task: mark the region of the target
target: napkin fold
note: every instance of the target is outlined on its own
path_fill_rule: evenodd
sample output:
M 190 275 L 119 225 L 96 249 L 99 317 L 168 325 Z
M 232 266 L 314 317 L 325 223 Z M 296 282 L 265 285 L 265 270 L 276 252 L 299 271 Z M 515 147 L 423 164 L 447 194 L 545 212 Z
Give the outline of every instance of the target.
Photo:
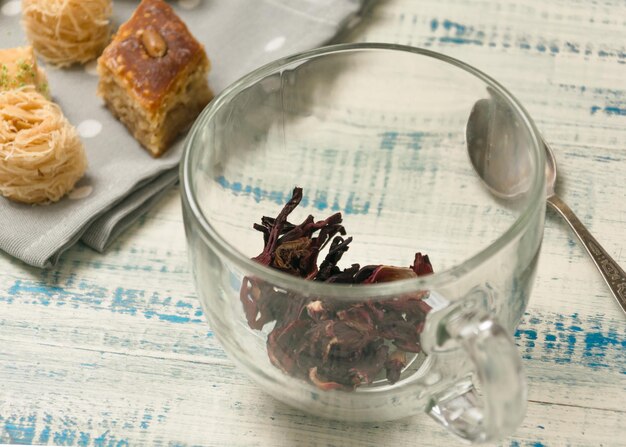
M 96 95 L 97 78 L 94 62 L 85 66 L 62 70 L 46 66 L 53 100 L 59 104 L 67 117 L 78 129 L 87 151 L 89 169 L 72 194 L 55 204 L 40 206 L 24 205 L 0 198 L 0 250 L 36 267 L 48 267 L 54 265 L 62 253 L 80 240 L 97 251 L 104 251 L 115 238 L 159 200 L 178 179 L 178 165 L 181 155 L 184 136 L 180 138 L 162 158 L 154 159 L 135 141 L 123 125 L 113 117 Z M 237 0 L 219 1 L 179 0 L 170 2 L 196 38 L 203 44 L 212 63 L 209 84 L 216 93 L 251 70 L 278 58 L 323 45 L 333 38 L 350 21 L 356 20 L 360 11 L 372 2 L 365 0 Z M 3 48 L 27 45 L 20 23 L 20 17 L 13 8 L 1 8 L 0 13 L 0 41 Z M 129 18 L 138 2 L 116 1 L 114 5 L 114 22 L 116 26 Z

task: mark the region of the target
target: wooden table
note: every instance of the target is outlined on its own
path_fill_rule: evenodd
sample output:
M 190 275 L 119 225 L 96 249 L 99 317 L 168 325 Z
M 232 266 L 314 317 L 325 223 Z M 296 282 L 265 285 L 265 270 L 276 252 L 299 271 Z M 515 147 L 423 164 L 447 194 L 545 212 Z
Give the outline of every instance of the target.
M 122 236 L 104 256 L 79 245 L 67 253 L 56 267 L 45 272 L 27 267 L 3 255 L 0 260 L 0 442 L 86 446 L 160 445 L 271 446 L 370 446 L 457 445 L 454 440 L 426 416 L 379 424 L 350 424 L 316 419 L 278 403 L 252 384 L 228 359 L 205 322 L 189 273 L 178 190 L 172 190 L 160 204 Z M 623 0 L 511 0 L 503 3 L 497 0 L 386 0 L 367 13 L 365 20 L 341 39 L 345 41 L 383 41 L 427 47 L 461 59 L 489 73 L 510 89 L 525 105 L 557 155 L 561 176 L 558 190 L 621 265 L 626 265 L 626 5 Z M 528 414 L 516 434 L 501 444 L 507 446 L 626 445 L 626 319 L 583 250 L 562 221 L 548 211 L 542 254 L 530 307 L 516 335 L 530 384 Z

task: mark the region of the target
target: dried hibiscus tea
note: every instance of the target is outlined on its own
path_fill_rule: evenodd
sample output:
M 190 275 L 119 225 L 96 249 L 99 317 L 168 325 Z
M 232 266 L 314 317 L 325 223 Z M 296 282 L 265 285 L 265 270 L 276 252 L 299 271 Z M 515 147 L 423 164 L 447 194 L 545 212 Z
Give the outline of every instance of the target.
M 422 300 L 429 294 L 424 291 L 392 299 L 351 303 L 304 297 L 296 293 L 282 290 L 257 278 L 246 277 L 241 287 L 240 298 L 249 327 L 261 331 L 266 325 L 273 324 L 266 343 L 269 358 L 272 364 L 287 374 L 307 381 L 324 390 L 351 390 L 379 379 L 396 384 L 409 362 L 409 356 L 421 352 L 420 337 L 430 306 Z M 428 256 L 417 252 L 411 267 L 354 264 L 341 270 L 338 264 L 352 242 L 352 237 L 344 237 L 346 233 L 340 212 L 317 222 L 311 214 L 298 225 L 286 220 L 302 199 L 302 188 L 295 188 L 292 197 L 275 218 L 265 216 L 252 227 L 263 234 L 264 250 L 252 260 L 305 280 L 342 284 L 372 284 L 413 278 L 434 273 Z M 328 245 L 328 251 L 318 266 L 320 254 Z

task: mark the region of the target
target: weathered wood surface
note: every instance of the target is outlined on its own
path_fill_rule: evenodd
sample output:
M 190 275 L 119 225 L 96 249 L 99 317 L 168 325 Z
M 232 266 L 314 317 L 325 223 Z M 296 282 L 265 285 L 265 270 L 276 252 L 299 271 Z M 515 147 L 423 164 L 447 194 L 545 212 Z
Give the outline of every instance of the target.
M 204 319 L 189 275 L 178 191 L 174 190 L 152 211 L 123 235 L 104 256 L 77 245 L 50 271 L 33 270 L 0 254 L 0 442 L 87 446 L 155 445 L 362 446 L 456 445 L 455 441 L 426 416 L 375 425 L 351 424 L 316 419 L 289 408 L 268 397 L 235 368 L 216 341 Z M 341 38 L 347 41 L 384 41 L 428 47 L 465 60 L 497 78 L 523 102 L 557 155 L 561 176 L 558 191 L 621 265 L 626 266 L 626 4 L 622 1 L 464 0 L 389 0 L 371 10 L 362 24 Z M 626 321 L 592 264 L 565 225 L 549 211 L 538 275 L 530 305 L 516 336 L 530 382 L 528 414 L 522 427 L 503 446 L 626 446 Z

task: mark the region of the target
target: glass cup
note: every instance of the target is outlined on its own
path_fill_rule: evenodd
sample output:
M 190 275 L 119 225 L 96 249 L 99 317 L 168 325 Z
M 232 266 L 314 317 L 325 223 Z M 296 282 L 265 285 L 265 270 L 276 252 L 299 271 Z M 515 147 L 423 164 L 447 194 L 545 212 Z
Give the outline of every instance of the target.
M 545 209 L 544 156 L 533 121 L 515 98 L 493 79 L 460 61 L 423 49 L 383 44 L 358 44 L 326 47 L 276 61 L 253 72 L 231 85 L 205 109 L 188 136 L 181 168 L 184 218 L 193 278 L 209 324 L 228 354 L 268 393 L 287 404 L 323 417 L 360 421 L 395 419 L 425 411 L 458 437 L 475 442 L 497 440 L 515 431 L 525 415 L 526 386 L 519 355 L 511 336 L 527 305 L 542 239 Z M 290 198 L 295 185 L 304 188 L 300 204 L 288 218 L 296 225 L 312 213 L 318 221 L 341 211 L 346 232 L 354 239 L 339 265 L 343 269 L 354 264 L 400 266 L 405 274 L 418 252 L 429 255 L 435 273 L 426 275 L 401 274 L 397 281 L 350 284 L 306 280 L 251 260 L 264 249 L 263 235 L 251 227 L 265 216 L 275 217 Z M 526 176 L 519 195 L 510 201 L 492 195 L 474 171 L 467 152 L 466 128 L 471 109 L 481 99 L 496 99 L 513 118 Z M 499 160 L 500 169 L 516 171 L 513 161 Z

